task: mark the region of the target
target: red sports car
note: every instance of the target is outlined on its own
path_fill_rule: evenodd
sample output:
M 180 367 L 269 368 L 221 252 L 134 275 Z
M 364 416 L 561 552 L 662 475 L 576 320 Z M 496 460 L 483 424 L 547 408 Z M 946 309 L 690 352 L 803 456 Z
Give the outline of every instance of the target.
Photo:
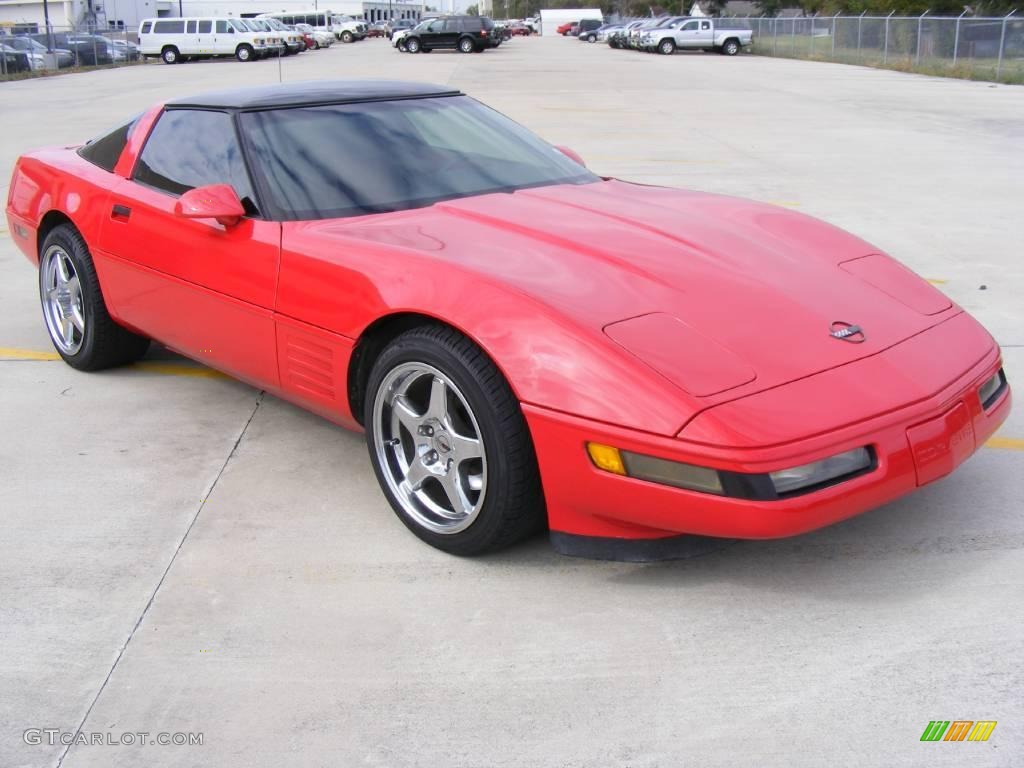
M 559 35 L 566 36 L 570 33 L 571 28 L 575 25 L 578 25 L 579 21 L 574 21 L 570 22 L 566 22 L 560 25 L 556 29 L 556 31 Z
M 1011 408 L 998 345 L 976 321 L 937 290 L 870 244 L 824 223 L 787 210 L 727 197 L 629 183 L 596 176 L 571 151 L 555 149 L 510 120 L 455 90 L 421 84 L 360 81 L 278 85 L 210 94 L 161 104 L 81 147 L 37 150 L 18 159 L 6 210 L 14 239 L 38 270 L 45 325 L 60 355 L 74 368 L 94 371 L 142 356 L 151 339 L 354 429 L 365 429 L 370 458 L 384 493 L 401 520 L 421 539 L 451 553 L 474 554 L 502 547 L 546 525 L 559 552 L 600 557 L 645 559 L 683 554 L 697 535 L 764 539 L 812 530 L 891 501 L 951 472 L 995 431 Z

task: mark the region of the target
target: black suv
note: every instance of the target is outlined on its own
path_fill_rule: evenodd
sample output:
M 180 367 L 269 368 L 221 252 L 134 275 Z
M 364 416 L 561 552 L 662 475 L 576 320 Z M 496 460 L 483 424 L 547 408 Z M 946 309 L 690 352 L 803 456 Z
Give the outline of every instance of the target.
M 433 49 L 454 48 L 464 53 L 479 52 L 489 47 L 497 47 L 501 41 L 500 35 L 496 34 L 495 26 L 492 20 L 487 17 L 465 15 L 438 17 L 423 21 L 410 32 L 403 42 L 407 51 L 411 53 L 428 52 Z

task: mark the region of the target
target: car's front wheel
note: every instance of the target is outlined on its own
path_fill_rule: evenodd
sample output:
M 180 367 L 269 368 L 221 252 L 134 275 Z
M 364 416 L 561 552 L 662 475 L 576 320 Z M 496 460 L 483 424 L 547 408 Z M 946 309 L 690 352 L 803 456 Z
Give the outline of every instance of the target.
M 354 39 L 354 35 L 349 31 L 344 31 L 341 36 L 341 41 L 345 43 L 352 43 Z
M 458 555 L 475 555 L 501 548 L 534 533 L 545 521 L 538 467 L 527 425 L 514 395 L 499 370 L 475 344 L 452 328 L 431 325 L 413 329 L 397 337 L 376 360 L 369 378 L 364 414 L 369 453 L 380 485 L 399 518 L 418 537 L 437 548 Z
M 87 245 L 77 230 L 68 223 L 56 227 L 47 235 L 42 246 L 39 273 L 39 291 L 46 327 L 56 350 L 69 365 L 80 370 L 97 370 L 133 361 L 141 357 L 149 346 L 149 339 L 133 333 L 115 323 L 107 310 Z
M 664 55 L 670 55 L 674 53 L 676 48 L 674 41 L 670 39 L 666 39 L 661 42 L 658 47 L 659 52 Z
M 173 46 L 166 46 L 161 52 L 161 58 L 165 64 L 174 64 L 179 63 L 179 52 L 177 48 Z
M 405 41 L 405 48 L 407 52 L 412 53 L 419 53 L 421 46 L 419 41 L 416 37 Z

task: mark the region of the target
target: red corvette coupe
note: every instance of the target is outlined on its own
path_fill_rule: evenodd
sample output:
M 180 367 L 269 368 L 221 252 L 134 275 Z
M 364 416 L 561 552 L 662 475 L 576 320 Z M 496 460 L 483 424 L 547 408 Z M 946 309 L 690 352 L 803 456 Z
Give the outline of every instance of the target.
M 455 90 L 419 84 L 359 81 L 280 85 L 212 94 L 163 103 L 81 147 L 38 150 L 18 159 L 6 209 L 14 239 L 38 270 L 44 320 L 58 353 L 75 369 L 95 370 L 138 359 L 151 339 L 354 429 L 364 428 L 371 460 L 384 493 L 401 520 L 422 540 L 454 554 L 476 554 L 519 540 L 546 523 L 559 552 L 635 560 L 680 555 L 695 537 L 768 538 L 807 532 L 888 502 L 951 472 L 995 431 L 1011 407 L 999 349 L 985 329 L 947 297 L 871 245 L 827 224 L 787 210 L 721 196 L 641 185 L 595 176 L 571 151 L 555 149 L 510 120 Z

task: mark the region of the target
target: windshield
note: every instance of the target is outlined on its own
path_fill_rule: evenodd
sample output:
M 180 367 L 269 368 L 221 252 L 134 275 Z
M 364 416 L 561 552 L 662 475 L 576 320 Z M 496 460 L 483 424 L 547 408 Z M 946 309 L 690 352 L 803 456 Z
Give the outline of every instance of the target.
M 386 212 L 426 206 L 443 200 L 557 184 L 593 183 L 599 178 L 514 122 L 466 96 L 459 96 L 249 112 L 241 115 L 241 130 L 248 138 L 257 175 L 261 176 L 282 218 L 296 220 L 331 218 Z M 324 152 L 329 148 L 336 162 L 324 163 Z
M 234 24 L 239 27 L 243 31 L 258 31 L 254 25 L 248 20 L 239 18 L 239 19 L 234 20 Z

